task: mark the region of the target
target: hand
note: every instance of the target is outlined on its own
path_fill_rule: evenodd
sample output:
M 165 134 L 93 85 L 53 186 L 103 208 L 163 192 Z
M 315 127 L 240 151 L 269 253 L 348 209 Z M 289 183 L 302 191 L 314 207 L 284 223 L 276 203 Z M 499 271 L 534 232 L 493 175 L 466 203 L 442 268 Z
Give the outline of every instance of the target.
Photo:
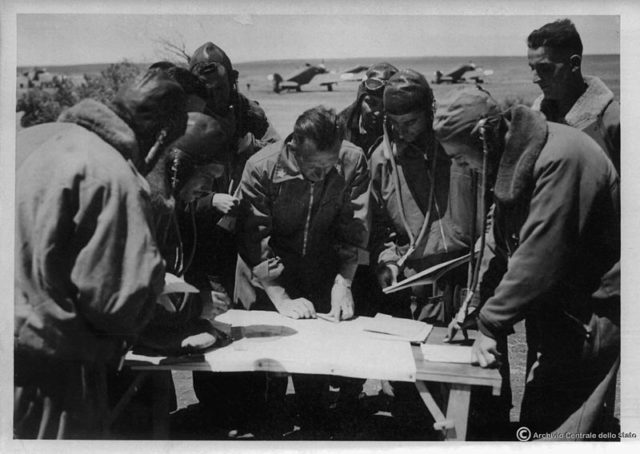
M 349 282 L 341 276 L 338 276 L 331 290 L 331 310 L 328 315 L 338 320 L 345 320 L 353 317 L 354 313 L 354 302 Z
M 231 195 L 223 193 L 215 193 L 212 198 L 212 206 L 217 210 L 223 214 L 227 215 L 228 214 L 232 215 L 237 214 L 239 207 L 240 203 L 239 199 Z
M 211 294 L 212 305 L 214 314 L 219 315 L 226 312 L 231 308 L 232 302 L 229 296 L 225 291 L 213 290 L 209 293 Z
M 316 316 L 315 308 L 311 302 L 305 298 L 297 298 L 295 299 L 288 299 L 280 302 L 276 307 L 279 313 L 284 316 L 295 319 L 306 318 L 315 318 Z
M 378 268 L 377 272 L 377 276 L 380 287 L 383 288 L 396 284 L 399 273 L 399 267 L 392 263 L 388 263 Z
M 458 317 L 454 317 L 449 324 L 447 328 L 447 333 L 444 339 L 444 342 L 449 343 L 453 341 L 458 331 L 461 330 L 465 340 L 469 339 L 468 337 L 466 329 L 461 328 L 460 324 L 457 318 Z
M 484 368 L 495 367 L 499 367 L 501 362 L 501 355 L 497 349 L 497 344 L 496 340 L 485 335 L 480 332 L 474 343 L 472 349 L 471 359 L 473 365 L 479 365 Z

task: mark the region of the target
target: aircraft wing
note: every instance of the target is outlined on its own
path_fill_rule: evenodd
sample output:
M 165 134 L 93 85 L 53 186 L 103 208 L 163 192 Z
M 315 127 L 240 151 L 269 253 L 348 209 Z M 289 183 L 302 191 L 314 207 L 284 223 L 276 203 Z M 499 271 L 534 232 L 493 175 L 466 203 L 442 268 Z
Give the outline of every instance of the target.
M 310 81 L 309 85 L 318 85 L 322 86 L 333 85 L 337 84 L 340 80 L 339 76 L 333 73 L 329 73 L 325 74 L 321 74 L 317 75 Z
M 309 71 L 308 68 L 302 68 L 288 74 L 282 79 L 287 82 L 295 82 L 295 80 L 306 74 Z
M 343 74 L 350 73 L 360 73 L 365 72 L 368 68 L 368 66 L 360 65 L 354 67 L 353 68 L 342 71 Z
M 292 81 L 282 81 L 281 83 L 280 81 L 279 87 L 282 89 L 296 89 L 301 85 L 296 82 Z

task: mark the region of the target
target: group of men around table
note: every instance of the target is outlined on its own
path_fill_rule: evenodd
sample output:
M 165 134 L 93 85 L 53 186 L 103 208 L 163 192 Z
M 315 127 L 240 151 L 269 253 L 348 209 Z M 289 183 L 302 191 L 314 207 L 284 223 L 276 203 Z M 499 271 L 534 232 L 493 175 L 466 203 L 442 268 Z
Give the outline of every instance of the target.
M 14 430 L 15 438 L 96 438 L 105 433 L 110 392 L 127 380 L 117 361 L 130 346 L 175 353 L 210 348 L 225 337 L 207 321 L 229 306 L 276 311 L 291 318 L 313 318 L 320 312 L 340 320 L 383 312 L 449 326 L 450 336 L 474 326 L 479 329 L 471 355 L 480 367 L 499 367 L 504 378 L 501 398 L 477 395 L 472 417 L 491 426 L 508 423 L 511 404 L 506 340 L 516 323 L 525 318 L 528 350 L 527 381 L 519 423 L 539 432 L 603 430 L 611 415 L 620 351 L 619 111 L 611 92 L 598 78 L 581 75 L 582 43 L 571 21 L 562 20 L 542 26 L 528 37 L 529 65 L 543 93 L 531 108 L 517 105 L 505 112 L 480 86 L 452 91 L 446 99 L 437 100 L 422 73 L 381 63 L 371 66 L 359 88 L 356 101 L 342 113 L 319 106 L 300 114 L 290 135 L 281 140 L 258 105 L 237 92 L 237 74 L 225 52 L 210 42 L 197 49 L 186 68 L 161 61 L 117 95 L 109 107 L 87 99 L 63 113 L 57 122 L 31 127 L 19 133 L 17 154 Z M 251 416 L 258 427 L 276 426 L 286 390 L 286 377 L 255 373 L 219 375 L 194 373 L 194 387 L 202 405 L 225 409 L 224 421 L 237 425 Z M 338 406 L 342 424 L 354 423 L 363 381 L 341 377 L 293 375 L 303 430 L 322 431 L 330 420 L 326 395 L 330 385 L 341 388 Z M 385 295 L 381 289 L 430 267 L 469 252 L 478 243 L 469 265 L 446 274 L 430 294 L 424 286 Z M 414 387 L 406 383 L 384 383 L 384 391 L 394 398 L 393 414 L 410 424 L 425 415 Z M 164 271 L 180 275 L 202 291 L 195 295 L 162 295 Z

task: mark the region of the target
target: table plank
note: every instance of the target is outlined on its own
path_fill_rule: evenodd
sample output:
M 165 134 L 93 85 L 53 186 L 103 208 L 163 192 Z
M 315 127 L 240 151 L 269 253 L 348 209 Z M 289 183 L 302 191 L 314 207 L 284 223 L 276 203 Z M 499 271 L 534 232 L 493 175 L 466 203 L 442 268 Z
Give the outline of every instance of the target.
M 499 394 L 502 380 L 498 370 L 496 369 L 486 369 L 469 364 L 434 362 L 425 360 L 419 345 L 413 345 L 412 349 L 416 365 L 416 379 L 418 380 L 439 382 L 444 383 L 454 383 L 472 385 L 489 386 L 493 388 L 495 395 Z M 435 344 L 442 343 L 446 333 L 446 328 L 442 327 L 434 327 L 431 332 L 427 341 L 428 344 Z M 470 332 L 470 341 L 463 344 L 467 345 L 472 342 L 475 333 Z

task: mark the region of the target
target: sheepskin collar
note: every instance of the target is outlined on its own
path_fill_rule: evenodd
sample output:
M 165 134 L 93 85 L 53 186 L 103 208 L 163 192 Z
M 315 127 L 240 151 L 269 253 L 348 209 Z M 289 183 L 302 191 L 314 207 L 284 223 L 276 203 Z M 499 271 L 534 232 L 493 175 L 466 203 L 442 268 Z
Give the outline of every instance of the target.
M 585 124 L 591 123 L 600 116 L 614 99 L 614 94 L 599 78 L 592 76 L 583 76 L 584 81 L 587 85 L 587 89 L 574 104 L 569 112 L 565 115 L 564 122 L 568 125 L 580 129 Z M 545 100 L 543 94 L 533 102 L 532 108 L 547 113 L 549 109 L 553 108 L 552 102 Z
M 524 106 L 515 106 L 504 116 L 509 123 L 509 128 L 505 138 L 504 150 L 500 160 L 494 191 L 494 195 L 499 202 L 506 204 L 511 204 L 517 201 L 533 187 L 533 172 L 534 166 L 542 149 L 546 143 L 548 134 L 548 126 L 543 115 Z
M 585 76 L 584 79 L 587 86 L 585 93 L 579 98 L 565 117 L 567 124 L 580 129 L 580 126 L 586 122 L 591 122 L 603 113 L 609 104 L 613 101 L 614 97 L 613 93 L 599 78 L 595 77 Z
M 62 113 L 58 118 L 58 122 L 62 122 L 73 123 L 83 127 L 94 133 L 114 148 L 126 159 L 131 159 L 134 163 L 140 161 L 140 154 L 135 134 L 129 126 L 108 107 L 94 100 L 89 99 L 85 99 Z

